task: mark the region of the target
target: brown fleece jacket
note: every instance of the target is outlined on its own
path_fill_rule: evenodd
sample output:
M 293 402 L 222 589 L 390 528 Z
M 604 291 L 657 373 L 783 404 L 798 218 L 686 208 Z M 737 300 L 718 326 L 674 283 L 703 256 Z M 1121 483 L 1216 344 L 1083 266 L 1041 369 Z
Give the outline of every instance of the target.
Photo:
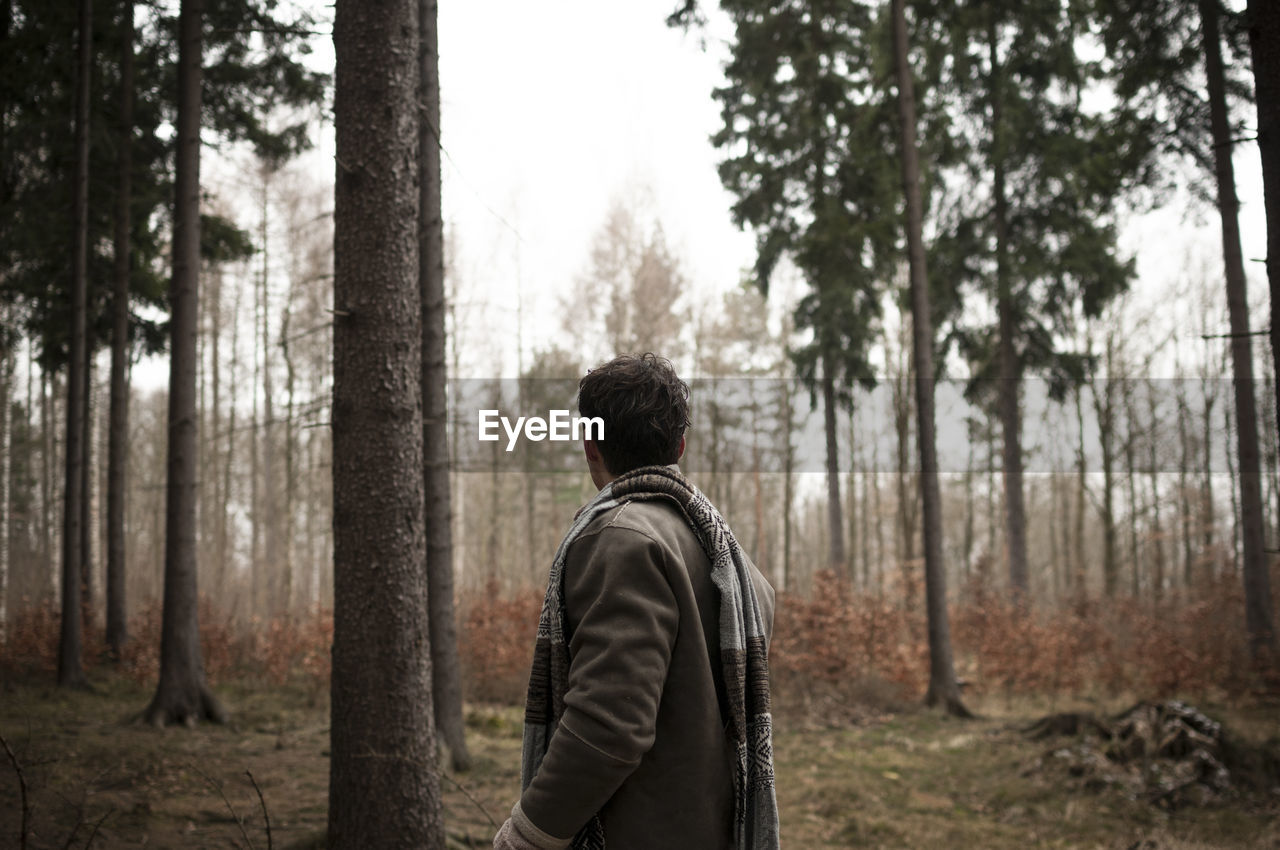
M 569 548 L 563 574 L 570 663 L 564 713 L 538 771 L 518 804 L 529 821 L 550 836 L 570 838 L 598 811 L 610 850 L 731 850 L 733 806 L 732 754 L 724 732 L 724 691 L 719 654 L 719 593 L 711 581 L 709 560 L 680 510 L 665 500 L 628 502 L 594 520 Z M 774 591 L 754 566 L 750 568 L 768 636 L 773 629 Z

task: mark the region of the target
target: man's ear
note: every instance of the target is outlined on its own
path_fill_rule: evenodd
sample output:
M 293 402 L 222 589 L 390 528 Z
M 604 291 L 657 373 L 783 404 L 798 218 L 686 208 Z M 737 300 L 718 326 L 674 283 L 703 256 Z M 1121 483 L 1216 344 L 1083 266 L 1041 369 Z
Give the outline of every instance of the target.
M 602 463 L 602 458 L 599 449 L 594 440 L 586 438 L 584 438 L 583 443 L 584 453 L 588 461 L 594 463 Z
M 681 459 L 685 451 L 686 445 L 685 435 L 682 435 L 679 444 L 678 448 L 677 461 Z

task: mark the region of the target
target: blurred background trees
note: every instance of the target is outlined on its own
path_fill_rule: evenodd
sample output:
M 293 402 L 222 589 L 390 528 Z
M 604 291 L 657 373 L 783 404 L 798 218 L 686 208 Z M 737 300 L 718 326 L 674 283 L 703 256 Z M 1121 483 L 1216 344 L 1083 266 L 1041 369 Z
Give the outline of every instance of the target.
M 1266 40 L 1253 42 L 1241 3 L 906 3 L 902 12 L 917 107 L 921 245 L 927 262 L 932 383 L 912 331 L 901 136 L 888 4 L 808 0 L 766 5 L 733 1 L 679 10 L 726 51 L 723 83 L 706 93 L 720 113 L 712 142 L 729 220 L 748 234 L 753 254 L 717 289 L 681 231 L 639 186 L 600 186 L 593 230 L 570 252 L 577 274 L 556 292 L 527 284 L 529 247 L 518 226 L 490 210 L 499 239 L 440 220 L 441 298 L 431 293 L 434 404 L 423 433 L 445 475 L 432 538 L 459 596 L 464 691 L 473 696 L 486 647 L 469 646 L 466 623 L 502 620 L 473 607 L 496 595 L 520 599 L 540 584 L 564 527 L 592 490 L 574 445 L 523 442 L 514 449 L 475 440 L 476 410 L 493 406 L 514 417 L 570 407 L 580 374 L 618 351 L 659 350 L 692 382 L 693 422 L 684 469 L 724 512 L 747 551 L 794 604 L 841 589 L 864 610 L 917 628 L 928 562 L 936 557 L 952 608 L 1011 598 L 1007 632 L 1088 610 L 1195 613 L 1236 586 L 1222 632 L 1263 658 L 1274 637 L 1275 550 L 1280 547 L 1275 361 L 1265 350 L 1263 266 L 1231 247 L 1229 219 L 1262 214 L 1236 208 L 1230 163 L 1252 155 L 1255 120 L 1266 144 L 1275 101 L 1262 97 Z M 157 378 L 169 352 L 178 21 L 169 7 L 97 2 L 85 27 L 76 5 L 8 1 L 0 16 L 0 630 L 16 635 L 36 619 L 85 628 L 83 647 L 67 636 L 67 682 L 107 648 L 125 664 L 157 661 L 152 620 L 163 592 L 168 391 Z M 326 16 L 246 0 L 206 9 L 198 304 L 194 318 L 195 562 L 206 622 L 243 636 L 284 634 L 324 620 L 334 601 L 333 370 L 334 162 L 304 150 L 329 138 L 329 74 L 309 52 L 330 35 Z M 1212 214 L 1224 259 L 1129 230 L 1144 213 L 1181 207 Z M 956 617 L 956 671 L 969 679 L 999 648 L 976 639 L 973 618 Z M 937 470 L 920 460 L 922 377 L 935 392 Z M 449 163 L 447 77 L 442 83 L 442 190 L 477 194 Z M 84 245 L 84 330 L 73 332 L 75 245 Z M 81 242 L 75 241 L 76 154 L 87 153 Z M 1142 281 L 1139 251 L 1166 254 L 1169 278 Z M 90 59 L 80 147 L 75 122 L 79 57 Z M 930 481 L 938 491 L 936 556 L 924 532 Z

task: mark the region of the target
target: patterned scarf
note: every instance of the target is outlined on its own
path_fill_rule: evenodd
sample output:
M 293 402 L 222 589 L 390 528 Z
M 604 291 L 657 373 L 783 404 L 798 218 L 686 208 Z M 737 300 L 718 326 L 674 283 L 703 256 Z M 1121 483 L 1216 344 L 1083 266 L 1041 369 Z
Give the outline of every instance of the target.
M 728 698 L 729 718 L 726 732 L 735 752 L 735 847 L 739 850 L 778 850 L 779 830 L 774 781 L 768 666 L 764 626 L 746 558 L 728 525 L 708 499 L 672 467 L 650 466 L 625 474 L 604 487 L 577 515 L 553 561 L 539 623 L 526 706 L 522 759 L 522 788 L 527 788 L 537 771 L 564 710 L 570 659 L 566 639 L 562 573 L 569 547 L 592 520 L 630 500 L 666 499 L 677 505 L 696 534 L 711 563 L 711 579 L 720 593 L 720 645 L 723 677 Z M 572 850 L 605 850 L 605 835 L 597 815 L 573 838 Z

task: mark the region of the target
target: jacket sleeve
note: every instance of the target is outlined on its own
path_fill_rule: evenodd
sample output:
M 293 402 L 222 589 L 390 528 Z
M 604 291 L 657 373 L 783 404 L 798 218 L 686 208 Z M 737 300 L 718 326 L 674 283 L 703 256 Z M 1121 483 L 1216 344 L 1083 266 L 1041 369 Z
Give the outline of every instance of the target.
M 634 529 L 610 526 L 573 544 L 564 567 L 565 603 L 568 616 L 570 661 L 564 712 L 537 774 L 520 799 L 520 808 L 534 825 L 551 836 L 572 837 L 601 809 L 653 745 L 658 712 L 679 622 L 678 606 L 666 573 L 667 550 L 655 540 Z

